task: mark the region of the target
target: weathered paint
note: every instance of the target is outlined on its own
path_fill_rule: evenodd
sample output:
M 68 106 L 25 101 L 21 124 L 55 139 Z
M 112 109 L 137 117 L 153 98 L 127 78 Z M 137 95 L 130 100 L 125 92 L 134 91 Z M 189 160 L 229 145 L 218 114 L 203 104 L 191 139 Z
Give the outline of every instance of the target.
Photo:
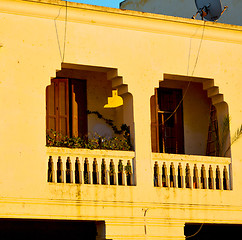
M 0 59 L 1 72 L 0 105 L 1 112 L 0 125 L 1 146 L 0 177 L 0 218 L 66 219 L 104 221 L 106 225 L 106 239 L 166 239 L 171 238 L 184 239 L 184 223 L 191 222 L 242 224 L 242 214 L 241 171 L 242 167 L 241 146 L 241 139 L 231 146 L 233 190 L 228 191 L 220 190 L 153 187 L 153 160 L 151 150 L 150 111 L 150 98 L 159 84 L 183 84 L 191 80 L 191 91 L 184 103 L 187 113 L 192 109 L 194 114 L 186 116 L 185 123 L 192 123 L 185 131 L 193 136 L 197 134 L 199 140 L 194 142 L 193 137 L 186 137 L 187 153 L 202 153 L 206 137 L 204 120 L 200 125 L 191 119 L 198 114 L 201 121 L 208 112 L 207 103 L 208 98 L 224 112 L 226 103 L 231 119 L 230 130 L 232 135 L 241 124 L 242 114 L 241 107 L 242 97 L 241 93 L 242 59 L 242 28 L 237 26 L 145 13 L 98 7 L 68 2 L 65 55 L 63 64 L 59 49 L 62 53 L 65 33 L 65 2 L 54 0 L 29 1 L 13 0 L 2 0 L 0 6 L 0 34 L 1 38 Z M 76 70 L 93 80 L 89 83 L 95 93 L 89 96 L 94 97 L 99 87 L 102 94 L 96 100 L 91 98 L 90 107 L 100 103 L 100 107 L 110 94 L 112 89 L 108 81 L 117 88 L 124 101 L 124 110 L 106 114 L 132 126 L 131 135 L 135 142 L 134 162 L 136 178 L 136 186 L 123 186 L 47 183 L 47 169 L 49 149 L 45 147 L 46 130 L 45 119 L 45 89 L 50 83 L 51 78 L 63 73 L 64 69 Z M 191 161 L 201 163 L 205 157 L 184 154 L 180 159 L 184 164 Z M 87 155 L 92 159 L 97 156 L 90 150 Z M 60 150 L 60 155 L 69 150 Z M 146 221 L 146 236 L 143 228 Z M 199 99 L 202 103 L 196 109 Z M 204 116 L 197 109 L 203 109 Z M 148 209 L 145 217 L 143 209 Z M 200 152 L 195 151 L 201 145 Z M 116 158 L 123 158 L 121 153 Z M 169 160 L 176 159 L 171 155 Z

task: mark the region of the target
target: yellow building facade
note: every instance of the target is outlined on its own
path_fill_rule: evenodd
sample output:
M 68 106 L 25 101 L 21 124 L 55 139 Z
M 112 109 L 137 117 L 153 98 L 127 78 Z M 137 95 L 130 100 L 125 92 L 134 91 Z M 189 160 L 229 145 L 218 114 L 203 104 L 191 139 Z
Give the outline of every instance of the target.
M 217 23 L 87 5 L 55 0 L 1 0 L 0 9 L 0 103 L 1 115 L 0 134 L 1 138 L 0 185 L 0 233 L 7 234 L 17 229 L 18 224 L 24 222 L 22 232 L 28 231 L 31 237 L 38 233 L 50 235 L 58 228 L 60 237 L 70 233 L 84 239 L 184 239 L 192 234 L 185 227 L 195 226 L 193 234 L 199 227 L 220 226 L 220 231 L 227 226 L 240 226 L 242 219 L 241 171 L 242 167 L 241 138 L 234 139 L 241 125 L 242 113 L 241 105 L 242 45 L 242 27 Z M 74 136 L 85 135 L 86 139 L 95 139 L 95 134 L 108 139 L 117 136 L 114 126 L 120 129 L 122 124 L 128 125 L 132 147 L 129 151 L 46 146 L 46 131 L 52 129 L 64 135 Z M 118 94 L 123 100 L 123 105 L 105 109 L 113 90 L 118 90 Z

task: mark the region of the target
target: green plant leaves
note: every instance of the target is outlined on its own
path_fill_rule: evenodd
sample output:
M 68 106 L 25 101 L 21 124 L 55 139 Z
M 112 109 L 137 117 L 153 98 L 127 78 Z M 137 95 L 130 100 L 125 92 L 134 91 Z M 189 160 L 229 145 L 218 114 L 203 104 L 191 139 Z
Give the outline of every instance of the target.
M 88 139 L 87 137 L 72 137 L 64 136 L 64 137 L 57 133 L 53 131 L 50 131 L 47 135 L 47 144 L 45 144 L 49 147 L 58 147 L 77 148 L 96 149 L 117 150 L 121 150 L 128 151 L 132 149 L 129 139 L 126 138 L 125 135 L 118 136 L 110 138 L 103 137 L 96 134 L 94 137 Z

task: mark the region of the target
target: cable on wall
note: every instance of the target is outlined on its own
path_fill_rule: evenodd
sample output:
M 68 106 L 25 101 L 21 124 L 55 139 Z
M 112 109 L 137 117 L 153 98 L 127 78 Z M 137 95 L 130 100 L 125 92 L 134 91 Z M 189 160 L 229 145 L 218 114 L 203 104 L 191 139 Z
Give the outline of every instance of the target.
M 58 31 L 57 24 L 56 22 L 60 15 L 61 11 L 61 9 L 65 6 L 61 6 L 59 10 L 58 15 L 54 18 L 54 22 L 56 33 L 56 35 L 58 46 L 61 62 L 64 62 L 65 54 L 66 44 L 67 28 L 67 14 L 68 4 L 66 0 L 65 9 L 65 25 L 64 30 L 63 47 L 63 51 L 62 53 L 61 47 L 59 35 Z
M 198 60 L 200 55 L 201 45 L 202 47 L 202 42 L 204 37 L 205 27 L 206 21 L 204 21 L 204 23 L 201 37 L 198 50 L 194 66 L 192 71 L 191 76 L 193 76 L 196 68 L 197 66 Z M 176 112 L 180 106 L 182 102 L 183 102 L 186 95 L 188 91 L 189 87 L 191 83 L 191 79 L 188 83 L 187 87 L 184 93 L 182 98 L 175 109 L 171 114 L 164 122 L 167 122 Z M 190 39 L 190 44 L 188 58 L 187 77 L 189 72 L 190 59 L 191 45 L 191 41 Z
M 186 239 L 191 238 L 197 235 L 201 230 L 204 224 L 205 223 L 202 223 L 199 229 L 193 234 L 189 236 L 186 236 Z
M 62 62 L 64 62 L 65 54 L 66 42 L 67 28 L 67 11 L 68 7 L 67 4 L 68 4 L 66 0 L 66 7 L 65 22 L 65 28 L 64 37 L 64 41 L 63 45 L 64 43 L 63 49 L 63 53 Z

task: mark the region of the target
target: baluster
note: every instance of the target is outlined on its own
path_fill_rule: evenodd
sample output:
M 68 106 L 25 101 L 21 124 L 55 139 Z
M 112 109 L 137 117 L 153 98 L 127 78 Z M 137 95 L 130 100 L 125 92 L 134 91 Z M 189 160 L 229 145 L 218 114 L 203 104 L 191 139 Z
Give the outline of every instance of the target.
M 123 179 L 123 182 L 126 187 L 127 185 L 127 181 L 126 172 L 127 160 L 125 160 L 124 165 Z
M 80 184 L 81 182 L 81 173 L 80 166 L 80 162 L 78 157 L 76 157 L 75 166 L 75 182 L 76 184 Z
M 211 165 L 209 166 L 209 170 L 208 185 L 209 189 L 214 189 L 214 185 L 213 170 Z
M 70 157 L 67 157 L 66 166 L 66 183 L 73 183 L 73 177 L 72 170 L 72 166 L 71 162 Z
M 109 185 L 110 185 L 110 159 L 106 159 L 106 184 Z
M 216 171 L 216 177 L 215 182 L 216 180 L 216 189 L 220 190 L 221 188 L 221 179 L 219 166 L 217 164 Z
M 178 168 L 178 188 L 183 188 L 183 171 L 181 163 L 179 163 Z
M 159 162 L 155 161 L 154 168 L 154 187 L 159 187 L 160 186 L 159 183 L 159 168 L 158 163 Z
M 84 165 L 84 184 L 89 184 L 90 182 L 89 166 L 88 158 L 85 158 Z
M 110 161 L 109 167 L 109 171 L 110 185 L 115 185 L 116 184 L 115 181 L 115 166 L 112 158 Z
M 176 187 L 176 181 L 175 183 L 176 178 L 175 173 L 175 168 L 173 162 L 171 162 L 170 167 L 170 187 Z
M 101 165 L 102 165 L 101 159 L 99 157 L 97 160 L 97 170 L 98 168 L 97 177 L 97 184 L 101 184 L 101 175 L 102 169 L 101 171 L 102 167 Z
M 229 190 L 228 177 L 228 172 L 226 166 L 224 166 L 223 173 L 223 189 L 225 190 Z
M 84 184 L 84 168 L 85 158 L 81 157 L 80 160 L 80 177 L 81 175 L 80 183 Z
M 193 188 L 195 189 L 199 188 L 199 180 L 198 173 L 198 169 L 196 164 L 194 164 L 193 173 Z
M 162 186 L 164 187 L 168 187 L 167 182 L 168 182 L 167 179 L 168 175 L 167 177 L 167 169 L 166 164 L 167 163 L 163 162 L 162 169 Z
M 57 168 L 57 183 L 63 183 L 64 181 L 63 166 L 62 160 L 60 156 L 58 157 Z
M 191 180 L 190 167 L 188 163 L 186 165 L 185 172 L 186 176 L 185 174 L 185 187 L 187 188 L 191 188 Z
M 127 185 L 130 186 L 132 185 L 132 169 L 131 164 L 129 159 L 127 162 L 127 165 L 125 167 L 126 177 L 127 181 Z
M 118 185 L 124 185 L 124 176 L 123 165 L 122 160 L 119 160 L 118 167 Z
M 52 156 L 49 156 L 48 166 L 47 181 L 50 182 L 55 182 L 54 168 L 54 164 Z
M 206 179 L 207 181 L 206 176 L 206 172 L 204 164 L 202 164 L 201 171 L 201 187 L 202 189 L 206 189 L 207 188 L 206 183 Z
M 92 176 L 93 174 L 92 179 L 93 182 L 91 183 L 96 184 L 98 184 L 98 166 L 96 158 L 94 158 L 93 163 L 93 171 Z
M 106 174 L 107 176 L 106 172 L 107 174 L 105 159 L 102 159 L 101 170 L 101 184 L 106 185 L 107 183 L 107 177 Z

